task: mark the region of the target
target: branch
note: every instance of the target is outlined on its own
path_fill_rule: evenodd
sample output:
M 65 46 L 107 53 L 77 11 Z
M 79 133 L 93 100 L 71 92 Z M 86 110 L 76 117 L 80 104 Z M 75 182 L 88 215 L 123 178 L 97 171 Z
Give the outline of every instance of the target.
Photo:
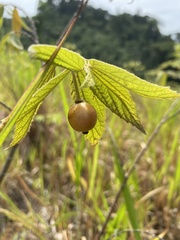
M 88 2 L 88 0 L 82 0 L 79 4 L 77 11 L 76 11 L 71 19 L 63 32 L 60 37 L 57 43 L 58 46 L 61 42 L 64 43 L 64 42 L 72 29 L 75 23 L 81 15 L 82 12 L 86 6 Z
M 5 102 L 0 101 L 0 105 L 1 105 L 9 111 L 11 112 L 12 110 L 9 106 L 4 103 Z
M 55 50 L 52 54 L 48 61 L 44 64 L 44 67 L 50 67 L 62 46 L 67 38 L 71 31 L 74 26 L 74 25 L 80 16 L 82 12 L 86 6 L 88 2 L 88 0 L 82 0 L 79 5 L 77 10 L 74 14 L 74 15 L 68 24 L 64 31 L 61 35 L 57 43 L 57 46 Z
M 7 158 L 3 167 L 0 173 L 0 186 L 9 168 L 14 156 L 16 150 L 19 145 L 14 145 L 16 146 L 12 147 Z

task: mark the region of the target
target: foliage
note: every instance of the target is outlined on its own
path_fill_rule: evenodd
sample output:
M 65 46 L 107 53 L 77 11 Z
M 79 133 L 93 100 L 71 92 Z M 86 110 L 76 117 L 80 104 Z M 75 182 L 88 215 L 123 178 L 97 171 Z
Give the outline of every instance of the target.
M 180 83 L 180 44 L 176 44 L 174 47 L 174 55 L 172 60 L 167 61 L 163 63 L 159 66 L 159 71 L 161 71 L 166 75 L 167 81 L 168 82 L 172 81 L 175 82 Z
M 0 42 L 6 50 L 2 52 L 1 65 L 3 75 L 1 85 L 1 97 L 9 103 L 9 98 L 4 90 L 8 83 L 15 96 L 20 96 L 19 89 L 23 86 L 20 92 L 24 93 L 8 116 L 2 120 L 0 139 L 1 143 L 5 141 L 10 131 L 14 126 L 14 139 L 10 146 L 18 143 L 27 133 L 33 119 L 35 120 L 30 132 L 21 143 L 11 170 L 11 174 L 7 176 L 0 192 L 0 219 L 2 223 L 0 237 L 7 239 L 13 238 L 24 239 L 50 239 L 69 238 L 80 239 L 85 236 L 88 240 L 98 238 L 99 230 L 107 219 L 107 215 L 110 209 L 113 210 L 111 217 L 108 221 L 103 237 L 110 239 L 133 236 L 137 239 L 141 239 L 140 235 L 163 238 L 169 232 L 172 240 L 171 232 L 176 235 L 171 228 L 172 222 L 177 225 L 179 215 L 167 216 L 163 211 L 164 207 L 171 213 L 172 209 L 179 208 L 179 187 L 177 183 L 179 179 L 178 148 L 179 140 L 179 119 L 173 119 L 179 112 L 179 101 L 176 101 L 169 111 L 171 122 L 165 126 L 165 131 L 159 135 L 156 141 L 146 148 L 147 137 L 139 134 L 122 121 L 116 118 L 120 117 L 134 125 L 144 132 L 140 119 L 137 114 L 136 105 L 133 99 L 138 100 L 141 107 L 140 113 L 149 133 L 158 122 L 165 123 L 164 118 L 160 121 L 163 112 L 167 109 L 168 101 L 138 99 L 136 95 L 151 98 L 179 98 L 179 94 L 166 87 L 162 87 L 145 81 L 121 68 L 95 59 L 86 59 L 79 54 L 61 46 L 43 45 L 33 45 L 29 48 L 29 52 L 32 57 L 46 62 L 29 86 L 25 92 L 24 85 L 24 64 L 27 64 L 27 76 L 37 71 L 37 64 L 34 65 L 24 52 L 20 53 L 4 41 Z M 94 130 L 88 134 L 88 138 L 93 144 L 100 138 L 105 127 L 105 106 L 117 115 L 107 112 L 108 127 L 103 140 L 97 145 L 93 147 L 86 142 L 67 125 L 66 115 L 70 104 L 68 81 L 73 101 L 77 96 L 77 87 L 81 97 L 92 104 L 96 108 L 98 115 L 98 123 Z M 134 166 L 134 156 L 139 154 L 136 150 L 140 144 L 147 150 L 147 155 L 142 155 L 143 159 L 142 163 L 136 162 L 137 172 L 133 172 L 126 183 L 126 172 Z M 122 199 L 117 198 L 120 204 L 116 204 L 116 208 L 109 207 L 114 200 L 114 196 L 122 188 Z M 6 152 L 0 152 L 2 161 L 6 161 Z M 6 219 L 10 220 L 11 232 L 8 236 L 8 225 Z M 40 111 L 36 112 L 44 100 L 45 102 Z M 18 75 L 19 79 L 15 83 L 13 78 Z M 8 63 L 9 55 L 14 63 Z M 159 215 L 164 223 L 159 222 Z M 54 1 L 48 1 L 51 5 Z M 3 226 L 7 226 L 5 232 Z
M 31 130 L 25 139 L 21 142 L 10 170 L 1 188 L 1 195 L 0 200 L 1 204 L 0 215 L 1 222 L 0 231 L 0 237 L 7 239 L 15 238 L 24 239 L 56 239 L 67 236 L 80 240 L 83 236 L 87 239 L 95 239 L 106 217 L 115 195 L 119 188 L 121 183 L 120 169 L 126 170 L 132 165 L 134 157 L 145 143 L 150 134 L 172 101 L 167 100 L 163 101 L 141 98 L 139 102 L 141 110 L 140 114 L 143 118 L 143 122 L 146 127 L 147 136 L 140 134 L 129 125 L 122 121 L 114 114 L 107 112 L 107 127 L 101 142 L 94 147 L 92 147 L 70 128 L 66 119 L 68 108 L 71 103 L 68 85 L 64 80 L 44 102 L 41 112 L 36 116 Z M 131 203 L 136 206 L 138 224 L 142 232 L 142 239 L 151 239 L 156 236 L 177 240 L 180 233 L 178 227 L 180 217 L 179 212 L 179 186 L 178 182 L 179 170 L 179 116 L 165 125 L 144 156 L 129 180 L 128 185 L 131 195 Z M 124 196 L 119 201 L 117 206 L 108 225 L 104 239 L 128 239 L 133 238 L 133 231 L 124 231 L 131 228 L 124 198 Z M 23 68 L 19 68 L 19 80 L 14 91 L 18 92 L 23 82 Z M 1 151 L 1 168 L 6 158 L 7 151 Z M 32 69 L 28 68 L 27 72 L 31 73 Z M 13 83 L 13 77 L 8 80 Z M 8 94 L 3 90 L 1 94 Z M 175 108 L 179 109 L 179 102 Z M 5 102 L 9 103 L 10 98 Z M 38 68 L 35 66 L 34 72 Z M 21 214 L 24 221 L 20 218 Z
M 8 13 L 12 15 L 12 19 L 7 18 L 9 19 L 4 18 L 3 13 L 2 11 L 2 17 L 0 14 L 1 20 L 1 22 L 3 22 L 0 33 L 0 37 L 5 40 L 6 44 L 8 43 L 12 48 L 12 46 L 16 49 L 23 50 L 25 45 L 33 43 L 38 43 L 38 37 L 37 37 L 35 25 L 32 19 L 27 16 L 25 12 L 21 9 L 21 14 L 25 15 L 25 17 L 24 18 L 20 17 L 19 13 L 19 9 L 17 10 L 18 9 L 12 5 L 14 4 L 8 4 L 6 5 L 2 5 L 2 9 L 4 10 L 5 9 L 7 14 L 7 10 L 8 8 Z
M 77 47 L 85 58 L 94 58 L 120 66 L 129 61 L 140 61 L 148 70 L 156 67 L 161 63 L 169 59 L 170 59 L 174 44 L 172 39 L 168 36 L 162 35 L 159 30 L 157 21 L 147 16 L 132 15 L 128 14 L 112 15 L 107 12 L 100 9 L 95 9 L 91 6 L 87 6 L 86 10 L 82 15 L 77 25 L 73 29 L 68 39 L 68 42 L 75 43 Z M 35 18 L 37 25 L 37 29 L 41 43 L 51 44 L 55 44 L 58 38 L 58 33 L 63 31 L 63 28 L 71 17 L 78 2 L 73 0 L 69 1 L 53 1 L 41 2 L 39 7 L 37 16 Z
M 146 69 L 151 69 L 156 67 L 161 63 L 172 58 L 171 53 L 173 50 L 174 43 L 170 36 L 165 36 L 161 34 L 158 28 L 158 21 L 147 16 L 144 16 L 125 14 L 114 16 L 105 11 L 87 6 L 86 12 L 82 14 L 81 18 L 78 23 L 73 29 L 68 39 L 68 42 L 75 44 L 77 49 L 87 58 L 95 58 L 117 65 L 122 66 L 130 61 L 140 62 Z M 34 18 L 36 25 L 39 37 L 41 43 L 51 44 L 55 44 L 59 36 L 59 32 L 63 32 L 65 26 L 71 17 L 75 8 L 77 7 L 77 1 L 74 0 L 70 1 L 49 1 L 40 3 L 38 13 Z M 21 18 L 23 29 L 23 34 L 20 35 L 26 48 L 35 40 L 32 31 L 32 26 L 29 30 L 26 23 L 28 19 L 24 18 Z M 2 31 L 7 32 L 11 25 L 10 19 L 5 19 Z M 137 76 L 144 77 L 142 72 Z
M 62 47 L 53 60 L 53 63 L 66 69 L 54 77 L 55 66 L 51 65 L 44 66 L 27 90 L 20 99 L 9 116 L 2 120 L 0 144 L 2 145 L 11 129 L 15 124 L 15 128 L 13 140 L 10 146 L 14 146 L 16 144 L 25 136 L 29 129 L 34 116 L 45 97 L 64 79 L 71 73 L 73 73 L 71 77 L 75 77 L 80 89 L 82 98 L 94 106 L 98 114 L 98 124 L 87 134 L 87 138 L 93 145 L 101 138 L 105 119 L 104 118 L 104 106 L 108 107 L 113 112 L 126 121 L 137 127 L 140 130 L 145 133 L 145 131 L 141 123 L 137 113 L 136 106 L 130 94 L 132 92 L 145 97 L 158 98 L 175 98 L 180 97 L 178 93 L 174 92 L 168 88 L 161 87 L 144 81 L 127 71 L 112 65 L 92 59 L 93 60 L 86 60 L 78 54 Z M 56 46 L 40 45 L 34 45 L 29 48 L 30 55 L 43 61 L 46 61 L 51 58 L 56 50 Z M 84 91 L 84 87 L 89 89 Z
M 164 86 L 168 85 L 168 84 L 174 88 L 177 89 L 180 82 L 180 44 L 175 44 L 174 46 L 174 50 L 172 56 L 173 56 L 171 60 L 166 61 L 159 65 L 158 68 L 154 69 L 145 73 L 147 78 L 152 80 L 156 79 L 156 82 L 161 85 Z

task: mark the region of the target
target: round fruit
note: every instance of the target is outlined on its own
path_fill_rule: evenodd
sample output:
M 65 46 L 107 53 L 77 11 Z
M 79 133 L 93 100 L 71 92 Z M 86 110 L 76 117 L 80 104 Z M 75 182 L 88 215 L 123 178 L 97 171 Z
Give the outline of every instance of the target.
M 85 102 L 80 102 L 76 103 L 70 107 L 68 114 L 68 120 L 72 128 L 77 131 L 82 132 L 85 134 L 87 134 L 89 130 L 90 130 L 95 126 L 97 119 L 97 115 L 96 111 L 93 106 L 92 107 L 89 103 Z

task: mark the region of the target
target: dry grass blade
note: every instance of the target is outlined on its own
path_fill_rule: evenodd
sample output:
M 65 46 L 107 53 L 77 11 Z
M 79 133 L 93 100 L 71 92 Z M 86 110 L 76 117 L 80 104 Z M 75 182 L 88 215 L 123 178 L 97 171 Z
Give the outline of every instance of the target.
M 174 101 L 172 105 L 170 107 L 154 130 L 153 132 L 147 141 L 147 143 L 143 146 L 141 150 L 137 155 L 131 167 L 125 176 L 120 188 L 115 197 L 113 204 L 112 204 L 108 214 L 100 232 L 97 238 L 97 240 L 100 240 L 101 238 L 105 233 L 106 228 L 109 221 L 114 210 L 125 187 L 131 174 L 132 174 L 135 169 L 136 165 L 140 162 L 141 158 L 143 157 L 145 153 L 148 149 L 155 138 L 157 136 L 163 125 L 171 119 L 177 116 L 180 112 L 179 110 L 172 115 L 170 115 L 170 114 L 174 108 L 178 101 L 179 100 L 175 101 Z

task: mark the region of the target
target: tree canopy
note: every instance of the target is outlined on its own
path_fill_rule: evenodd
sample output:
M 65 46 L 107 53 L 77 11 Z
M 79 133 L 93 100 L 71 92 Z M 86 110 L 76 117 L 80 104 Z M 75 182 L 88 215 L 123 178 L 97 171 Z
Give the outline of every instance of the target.
M 117 15 L 113 15 L 101 9 L 95 9 L 88 5 L 86 9 L 72 31 L 67 41 L 70 43 L 74 43 L 79 51 L 87 58 L 96 58 L 120 66 L 130 61 L 137 61 L 144 65 L 146 69 L 151 69 L 156 67 L 163 62 L 169 60 L 173 51 L 174 43 L 170 36 L 164 36 L 160 31 L 158 27 L 158 21 L 148 16 L 131 15 L 126 13 Z M 46 2 L 40 2 L 37 15 L 35 18 L 37 24 L 37 28 L 41 43 L 54 44 L 65 27 L 77 7 L 78 1 L 74 0 L 67 1 L 63 0 L 55 1 L 49 0 Z

